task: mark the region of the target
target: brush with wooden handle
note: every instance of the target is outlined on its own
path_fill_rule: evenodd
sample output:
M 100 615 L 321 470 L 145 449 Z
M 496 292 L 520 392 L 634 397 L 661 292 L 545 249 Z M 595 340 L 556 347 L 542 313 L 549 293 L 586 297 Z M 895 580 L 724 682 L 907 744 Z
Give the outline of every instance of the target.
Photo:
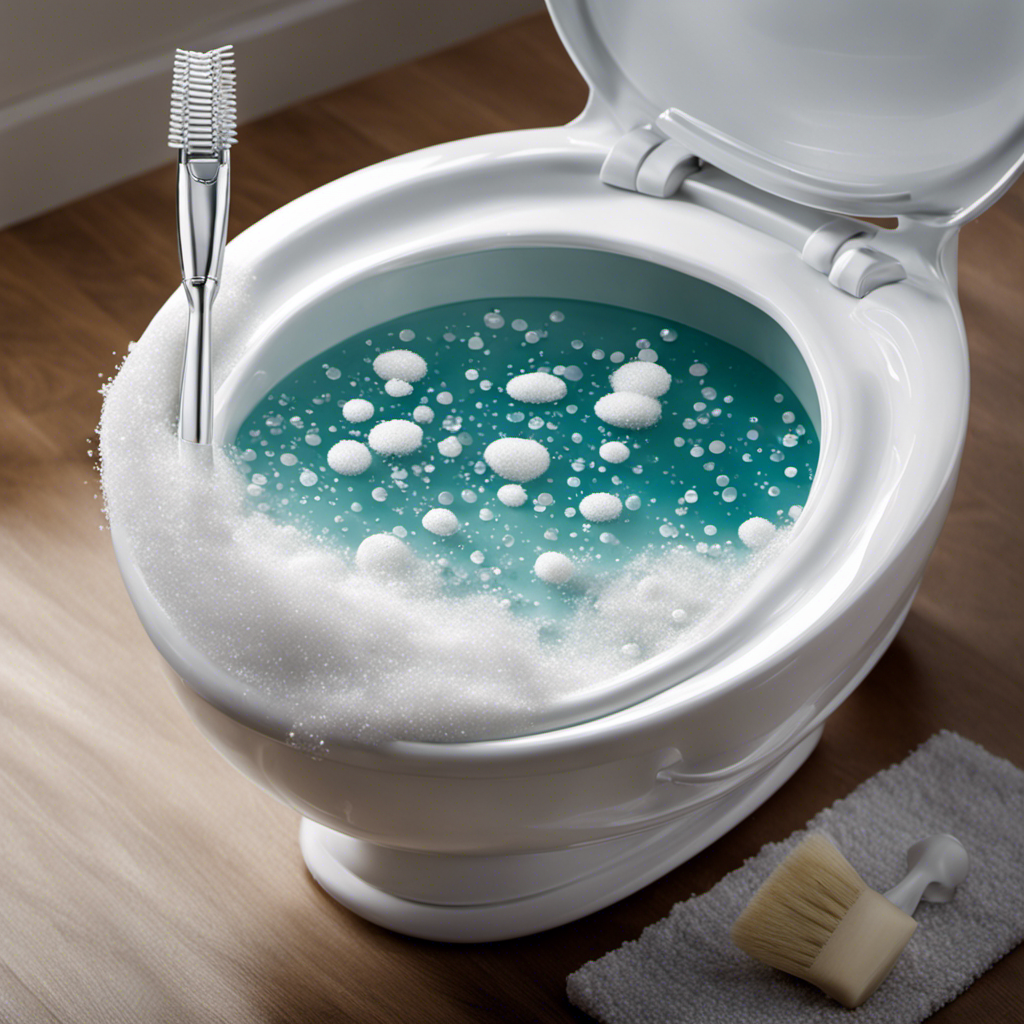
M 908 875 L 884 896 L 869 888 L 830 840 L 816 833 L 805 838 L 771 874 L 732 927 L 731 936 L 737 947 L 760 961 L 808 981 L 851 1009 L 863 1004 L 888 975 L 918 926 L 911 915 L 920 901 L 947 902 L 967 875 L 969 856 L 959 841 L 949 835 L 936 835 L 915 844 L 907 854 Z

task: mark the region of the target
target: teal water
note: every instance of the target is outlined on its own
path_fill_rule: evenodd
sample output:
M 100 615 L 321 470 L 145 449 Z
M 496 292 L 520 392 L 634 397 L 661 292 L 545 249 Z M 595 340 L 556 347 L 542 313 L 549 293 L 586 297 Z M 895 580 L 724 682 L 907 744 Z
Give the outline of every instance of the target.
M 756 359 L 712 336 L 652 315 L 599 303 L 547 298 L 485 299 L 434 307 L 395 319 L 332 345 L 281 381 L 254 408 L 234 439 L 240 464 L 250 477 L 249 495 L 254 507 L 352 551 L 370 534 L 389 532 L 400 536 L 420 555 L 441 564 L 446 584 L 458 592 L 485 590 L 526 614 L 556 618 L 583 598 L 579 587 L 544 584 L 532 571 L 541 552 L 562 551 L 598 579 L 638 555 L 685 543 L 711 558 L 743 548 L 736 529 L 753 515 L 785 527 L 806 501 L 818 459 L 819 441 L 808 414 L 781 379 Z M 659 423 L 645 430 L 618 429 L 601 421 L 593 411 L 595 400 L 610 392 L 609 374 L 647 349 L 673 376 Z M 426 403 L 435 413 L 418 450 L 404 457 L 374 455 L 370 469 L 358 477 L 340 476 L 328 467 L 327 452 L 338 439 L 365 440 L 374 424 L 391 418 L 411 419 L 415 406 Z M 546 446 L 552 459 L 548 473 L 524 485 L 530 500 L 517 509 L 504 506 L 495 495 L 506 481 L 495 476 L 481 458 L 486 445 L 501 436 L 533 438 Z M 425 358 L 429 370 L 407 397 L 390 397 L 371 365 L 377 354 L 397 348 L 413 350 Z M 542 369 L 564 378 L 569 392 L 561 401 L 540 405 L 513 401 L 502 390 L 511 376 Z M 619 519 L 590 524 L 577 512 L 580 499 L 596 490 L 615 493 L 626 505 Z M 438 537 L 421 527 L 423 514 L 441 506 L 455 512 L 462 526 L 454 536 Z M 376 414 L 362 423 L 347 423 L 340 408 L 350 398 L 368 398 Z M 613 465 L 599 457 L 598 446 L 609 440 L 623 441 L 632 450 L 627 461 Z M 442 457 L 436 444 L 453 435 L 464 445 L 460 457 Z

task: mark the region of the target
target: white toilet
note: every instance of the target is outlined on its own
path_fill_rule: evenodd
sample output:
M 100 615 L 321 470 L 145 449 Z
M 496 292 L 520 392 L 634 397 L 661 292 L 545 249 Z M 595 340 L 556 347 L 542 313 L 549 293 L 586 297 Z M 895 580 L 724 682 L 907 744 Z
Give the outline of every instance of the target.
M 291 745 L 280 711 L 216 667 L 153 597 L 124 522 L 110 521 L 119 564 L 140 618 L 170 667 L 181 700 L 212 743 L 245 774 L 303 814 L 300 841 L 308 868 L 327 892 L 360 915 L 400 932 L 445 941 L 485 941 L 527 934 L 579 918 L 644 886 L 711 843 L 769 797 L 809 756 L 827 719 L 882 655 L 907 613 L 952 498 L 967 421 L 969 363 L 956 291 L 956 231 L 1009 188 L 1024 160 L 1024 8 L 1001 2 L 871 0 L 839 8 L 796 0 L 766 5 L 654 0 L 548 0 L 561 37 L 592 88 L 587 110 L 572 125 L 457 141 L 369 167 L 306 195 L 264 219 L 229 244 L 227 272 L 246 282 L 244 309 L 228 320 L 215 411 L 216 437 L 227 442 L 265 392 L 327 344 L 407 311 L 497 294 L 552 295 L 608 302 L 686 322 L 757 356 L 792 387 L 820 429 L 821 457 L 810 497 L 787 548 L 715 630 L 698 644 L 645 661 L 607 687 L 559 707 L 530 735 L 455 744 L 394 742 L 358 747 L 337 740 L 315 755 Z M 179 291 L 157 316 L 139 345 L 167 345 L 185 304 Z M 899 230 L 880 229 L 855 217 L 899 217 Z

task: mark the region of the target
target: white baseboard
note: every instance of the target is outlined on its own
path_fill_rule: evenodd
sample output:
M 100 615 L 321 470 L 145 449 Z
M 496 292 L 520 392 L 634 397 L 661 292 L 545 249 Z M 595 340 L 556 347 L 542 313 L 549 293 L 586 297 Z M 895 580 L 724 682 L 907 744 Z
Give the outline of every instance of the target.
M 542 0 L 301 0 L 223 27 L 206 37 L 177 41 L 184 48 L 204 50 L 229 42 L 235 45 L 239 75 L 239 116 L 242 123 L 391 66 L 453 44 L 542 8 Z M 172 53 L 168 50 L 0 108 L 0 228 L 20 221 L 170 161 L 172 154 L 166 144 Z

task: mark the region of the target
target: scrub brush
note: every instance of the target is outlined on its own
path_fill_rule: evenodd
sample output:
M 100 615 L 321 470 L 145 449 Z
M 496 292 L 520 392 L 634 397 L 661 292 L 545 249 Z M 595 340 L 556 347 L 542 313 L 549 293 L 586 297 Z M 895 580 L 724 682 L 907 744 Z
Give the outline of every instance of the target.
M 175 55 L 168 145 L 179 150 L 177 189 L 177 218 L 179 253 L 183 284 L 190 308 L 181 381 L 179 439 L 209 445 L 212 432 L 211 309 L 219 287 L 226 239 L 230 176 L 229 149 L 236 139 L 235 71 L 231 45 L 204 52 L 177 50 Z
M 827 837 L 816 833 L 806 838 L 769 876 L 732 927 L 731 938 L 740 949 L 762 962 L 806 980 L 851 1009 L 861 1005 L 887 977 L 918 925 L 911 916 L 921 899 L 946 903 L 966 876 L 970 859 L 965 849 L 953 836 L 937 835 L 916 844 L 907 852 L 907 876 L 884 896 L 869 888 L 854 869 Z

